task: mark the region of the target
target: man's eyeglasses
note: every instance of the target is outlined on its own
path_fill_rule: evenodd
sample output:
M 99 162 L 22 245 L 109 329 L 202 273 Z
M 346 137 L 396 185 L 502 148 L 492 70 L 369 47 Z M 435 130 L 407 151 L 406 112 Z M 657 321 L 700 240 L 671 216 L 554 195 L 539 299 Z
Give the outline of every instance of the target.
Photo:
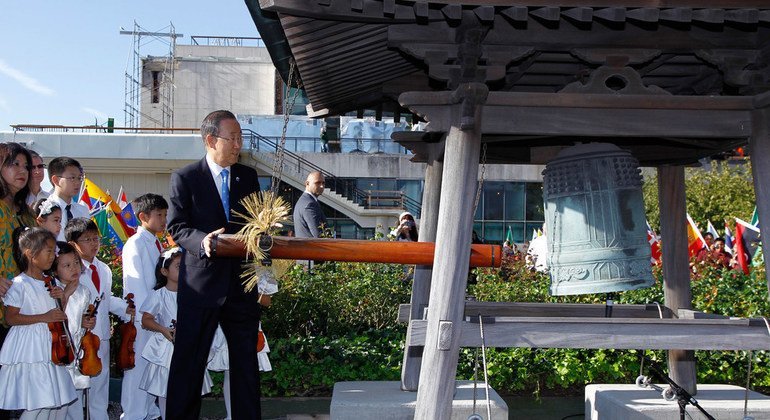
M 240 145 L 243 145 L 243 137 L 229 138 L 220 136 L 216 136 L 217 138 L 225 140 L 231 143 L 234 142 Z
M 81 182 L 83 181 L 85 177 L 84 175 L 79 175 L 81 176 L 60 177 L 63 179 L 65 179 L 69 181 L 73 181 L 73 182 L 77 180 L 77 181 Z
M 100 238 L 98 237 L 90 237 L 88 238 L 80 238 L 76 241 L 78 242 L 87 243 L 96 243 L 100 241 Z

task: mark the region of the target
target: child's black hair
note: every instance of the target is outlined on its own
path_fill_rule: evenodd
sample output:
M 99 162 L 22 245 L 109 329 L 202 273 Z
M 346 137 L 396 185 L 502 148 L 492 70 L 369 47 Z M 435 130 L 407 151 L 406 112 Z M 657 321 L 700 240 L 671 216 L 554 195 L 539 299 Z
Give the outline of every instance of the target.
M 14 230 L 12 235 L 13 241 L 13 256 L 18 268 L 18 272 L 25 272 L 29 267 L 29 262 L 23 251 L 29 250 L 33 256 L 40 252 L 48 241 L 56 242 L 55 236 L 48 230 L 38 227 L 29 228 L 27 227 L 19 227 Z
M 89 231 L 99 232 L 97 226 L 93 220 L 85 218 L 75 218 L 70 220 L 67 224 L 65 228 L 65 238 L 67 242 L 75 242 L 84 234 Z
M 161 272 L 161 269 L 168 269 L 173 260 L 178 256 L 181 256 L 183 252 L 181 248 L 175 247 L 167 250 L 160 255 L 157 263 L 155 272 L 156 276 L 156 284 L 153 290 L 158 290 L 166 285 L 168 281 L 167 277 Z
M 163 210 L 168 209 L 168 202 L 160 195 L 151 193 L 147 193 L 136 198 L 132 202 L 132 208 L 137 216 L 141 213 L 149 215 L 152 210 Z
M 83 169 L 80 163 L 76 160 L 72 158 L 63 156 L 61 157 L 57 157 L 50 161 L 47 167 L 48 169 L 49 177 L 55 176 L 62 176 L 65 171 L 68 167 L 76 167 L 82 174 Z
M 74 246 L 67 242 L 57 241 L 56 244 L 57 251 L 56 252 L 56 257 L 53 263 L 50 271 L 58 278 L 57 270 L 59 259 L 62 255 L 71 254 L 75 254 L 78 260 L 80 260 L 80 254 Z
M 49 215 L 56 210 L 62 211 L 61 207 L 57 204 L 48 200 L 47 198 L 41 198 L 34 202 L 34 203 L 31 207 L 36 218 L 41 217 L 45 218 Z

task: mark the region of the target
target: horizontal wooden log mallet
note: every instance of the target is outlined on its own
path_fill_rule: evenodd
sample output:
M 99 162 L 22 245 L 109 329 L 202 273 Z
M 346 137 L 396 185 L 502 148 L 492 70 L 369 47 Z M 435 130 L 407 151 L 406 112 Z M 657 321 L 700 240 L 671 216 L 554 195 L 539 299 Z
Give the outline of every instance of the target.
M 286 259 L 347 262 L 391 263 L 400 264 L 433 265 L 435 243 L 429 242 L 382 241 L 321 238 L 303 238 L 272 236 L 273 237 L 262 237 L 261 246 L 272 259 Z M 502 249 L 501 245 L 473 244 L 471 248 L 470 267 L 501 267 Z M 246 258 L 246 248 L 243 242 L 235 239 L 235 235 L 222 234 L 218 236 L 216 247 L 216 256 Z

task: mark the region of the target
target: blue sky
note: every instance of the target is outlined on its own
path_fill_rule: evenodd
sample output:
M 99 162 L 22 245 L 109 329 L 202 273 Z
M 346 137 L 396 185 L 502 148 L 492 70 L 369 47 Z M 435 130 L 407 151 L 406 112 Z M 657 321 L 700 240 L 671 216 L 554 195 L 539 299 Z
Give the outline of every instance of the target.
M 123 126 L 124 78 L 132 49 L 132 37 L 119 34 L 120 29 L 131 30 L 135 21 L 146 31 L 168 32 L 170 22 L 183 37 L 176 40 L 180 44 L 190 44 L 190 35 L 257 37 L 258 33 L 243 0 L 206 1 L 198 0 L 114 0 L 100 1 L 68 0 L 62 1 L 12 0 L 3 2 L 0 20 L 0 131 L 9 131 L 11 124 L 38 124 L 87 125 L 106 122 L 107 117 L 114 117 L 117 126 Z M 168 47 L 155 40 L 141 47 L 142 55 L 163 55 Z

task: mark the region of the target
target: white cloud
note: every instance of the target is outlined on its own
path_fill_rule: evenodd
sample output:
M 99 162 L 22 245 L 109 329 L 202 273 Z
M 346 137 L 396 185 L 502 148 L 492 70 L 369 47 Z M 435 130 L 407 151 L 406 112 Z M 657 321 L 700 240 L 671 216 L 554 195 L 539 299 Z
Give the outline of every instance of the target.
M 32 77 L 8 65 L 2 60 L 0 60 L 0 73 L 4 74 L 9 77 L 15 80 L 27 89 L 46 96 L 52 96 L 56 93 L 54 90 L 42 84 Z
M 108 118 L 107 114 L 95 109 L 87 107 L 81 107 L 81 110 L 96 118 L 99 121 L 105 122 Z

